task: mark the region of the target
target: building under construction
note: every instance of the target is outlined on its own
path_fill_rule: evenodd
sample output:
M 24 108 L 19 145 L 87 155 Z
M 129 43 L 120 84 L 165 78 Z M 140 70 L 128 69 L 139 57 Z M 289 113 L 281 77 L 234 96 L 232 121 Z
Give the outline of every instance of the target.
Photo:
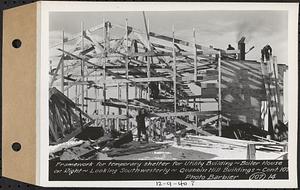
M 173 27 L 172 36 L 161 35 L 150 30 L 149 22 L 144 18 L 145 30 L 141 31 L 128 25 L 127 19 L 122 26 L 103 19 L 103 24 L 90 28 L 86 28 L 81 23 L 81 31 L 71 37 L 65 38 L 63 30 L 61 42 L 50 48 L 50 52 L 55 51 L 57 56 L 50 55 L 49 114 L 49 140 L 51 149 L 50 159 L 130 159 L 142 153 L 148 152 L 147 158 L 153 158 L 150 154 L 158 150 L 181 152 L 188 156 L 190 150 L 195 156 L 197 149 L 210 155 L 214 152 L 225 152 L 219 158 L 229 159 L 229 153 L 233 159 L 253 159 L 257 158 L 272 159 L 284 159 L 287 155 L 287 145 L 281 141 L 287 141 L 287 125 L 284 110 L 284 92 L 287 87 L 287 66 L 277 63 L 276 56 L 271 56 L 269 60 L 258 62 L 245 59 L 247 53 L 245 41 L 245 36 L 241 38 L 237 45 L 237 50 L 224 50 L 212 46 L 205 47 L 197 43 L 195 30 L 191 30 L 192 42 L 176 38 L 176 32 Z M 137 143 L 137 127 L 136 116 L 141 109 L 146 111 L 146 130 L 147 136 L 143 143 Z M 202 156 L 198 157 L 186 156 L 185 159 L 198 159 Z M 183 159 L 182 154 L 178 156 L 172 155 L 178 159 Z M 202 159 L 209 159 L 213 157 L 207 156 Z M 167 155 L 160 159 L 168 159 Z

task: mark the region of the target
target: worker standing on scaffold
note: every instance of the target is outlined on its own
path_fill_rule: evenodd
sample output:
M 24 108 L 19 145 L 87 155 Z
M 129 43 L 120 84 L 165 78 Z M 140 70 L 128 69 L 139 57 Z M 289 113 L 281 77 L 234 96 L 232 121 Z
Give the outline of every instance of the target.
M 263 60 L 269 61 L 270 60 L 270 56 L 272 56 L 272 49 L 270 45 L 268 44 L 261 50 L 262 58 L 263 63 L 265 61 Z

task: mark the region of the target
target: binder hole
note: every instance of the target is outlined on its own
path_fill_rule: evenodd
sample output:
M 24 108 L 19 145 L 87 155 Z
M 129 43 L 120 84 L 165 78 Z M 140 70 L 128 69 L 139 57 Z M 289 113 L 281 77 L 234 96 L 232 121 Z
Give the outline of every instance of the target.
M 12 149 L 16 152 L 20 151 L 21 149 L 21 144 L 17 142 L 16 142 L 12 144 Z
M 20 48 L 22 43 L 21 40 L 17 39 L 16 39 L 12 41 L 12 46 L 15 48 Z

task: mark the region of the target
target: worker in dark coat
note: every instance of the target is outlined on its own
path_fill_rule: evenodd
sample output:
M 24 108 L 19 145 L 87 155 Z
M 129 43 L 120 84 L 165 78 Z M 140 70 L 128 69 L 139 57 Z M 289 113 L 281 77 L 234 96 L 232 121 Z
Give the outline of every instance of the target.
M 262 61 L 267 60 L 265 61 L 269 61 L 270 60 L 270 56 L 272 56 L 272 49 L 270 45 L 266 45 L 261 51 L 262 57 Z
M 229 57 L 235 59 L 236 59 L 237 56 L 236 53 L 232 53 L 228 52 Z M 231 51 L 229 50 L 234 50 L 236 49 L 232 46 L 230 45 L 232 44 L 228 44 L 227 50 Z
M 138 111 L 138 115 L 136 116 L 137 128 L 138 141 L 142 140 L 141 139 L 141 134 L 144 134 L 147 142 L 148 142 L 148 136 L 146 131 L 145 120 L 146 114 L 144 110 L 143 109 Z
M 230 45 L 232 44 L 229 44 L 227 50 L 235 50 L 235 48 Z

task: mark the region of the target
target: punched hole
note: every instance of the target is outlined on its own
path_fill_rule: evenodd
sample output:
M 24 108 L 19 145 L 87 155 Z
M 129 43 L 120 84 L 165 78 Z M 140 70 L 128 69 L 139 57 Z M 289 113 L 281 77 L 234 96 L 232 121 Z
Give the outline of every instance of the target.
M 16 152 L 20 151 L 21 149 L 21 144 L 17 142 L 16 142 L 12 144 L 12 149 Z
M 20 48 L 22 44 L 21 40 L 17 39 L 16 39 L 12 41 L 12 46 L 15 48 Z

